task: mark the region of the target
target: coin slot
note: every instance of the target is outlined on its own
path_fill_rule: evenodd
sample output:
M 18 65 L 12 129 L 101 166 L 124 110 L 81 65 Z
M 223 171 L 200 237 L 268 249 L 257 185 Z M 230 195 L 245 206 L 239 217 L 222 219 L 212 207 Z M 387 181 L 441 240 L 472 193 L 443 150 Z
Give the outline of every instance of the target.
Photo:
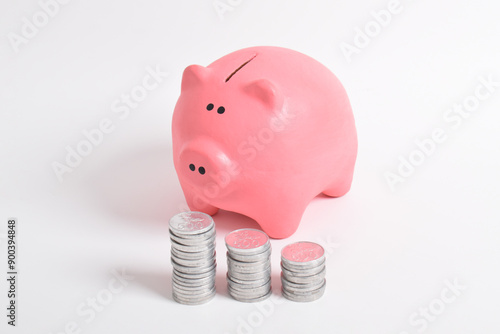
M 254 54 L 253 57 L 248 60 L 241 65 L 228 76 L 225 80 L 225 82 L 228 82 L 231 78 L 234 75 L 241 69 L 251 61 L 258 55 L 256 54 Z

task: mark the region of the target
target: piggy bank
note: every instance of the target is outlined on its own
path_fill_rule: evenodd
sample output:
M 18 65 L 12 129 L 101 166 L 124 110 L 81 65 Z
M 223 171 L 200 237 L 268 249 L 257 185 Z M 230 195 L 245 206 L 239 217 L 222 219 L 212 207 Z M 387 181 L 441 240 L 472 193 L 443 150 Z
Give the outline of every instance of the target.
M 350 189 L 357 152 L 357 137 L 354 118 L 348 97 L 341 83 L 331 71 L 313 58 L 289 49 L 268 46 L 246 48 L 226 55 L 207 66 L 190 65 L 183 72 L 180 96 L 176 104 L 172 121 L 172 136 L 174 165 L 188 205 L 193 210 L 213 215 L 220 209 L 236 212 L 253 218 L 271 238 L 287 238 L 296 231 L 307 206 L 314 197 L 322 193 L 332 197 L 342 196 Z

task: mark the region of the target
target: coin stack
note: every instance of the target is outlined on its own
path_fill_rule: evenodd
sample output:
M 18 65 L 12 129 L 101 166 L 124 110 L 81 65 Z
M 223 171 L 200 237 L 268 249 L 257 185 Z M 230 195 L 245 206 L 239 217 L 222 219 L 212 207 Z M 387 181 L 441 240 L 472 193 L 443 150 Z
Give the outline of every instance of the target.
M 270 261 L 271 249 L 269 238 L 265 233 L 259 230 L 251 229 L 241 229 L 228 233 L 225 238 L 226 246 L 228 250 L 227 255 L 227 264 L 228 266 L 227 279 L 229 294 L 236 300 L 244 302 L 257 302 L 268 298 L 271 294 L 271 265 Z
M 172 282 L 173 294 L 173 298 L 176 302 L 184 304 L 193 305 L 205 303 L 215 296 L 216 259 L 215 258 L 215 238 L 216 236 L 213 218 L 205 213 L 197 212 L 184 212 L 173 216 L 170 220 L 169 226 L 171 242 L 171 261 L 173 268 Z
M 288 245 L 282 249 L 281 256 L 281 265 L 282 271 L 281 275 L 282 287 L 282 295 L 289 300 L 299 302 L 310 302 L 318 299 L 324 294 L 326 283 L 325 274 L 326 272 L 324 250 L 322 246 L 312 242 L 297 242 Z

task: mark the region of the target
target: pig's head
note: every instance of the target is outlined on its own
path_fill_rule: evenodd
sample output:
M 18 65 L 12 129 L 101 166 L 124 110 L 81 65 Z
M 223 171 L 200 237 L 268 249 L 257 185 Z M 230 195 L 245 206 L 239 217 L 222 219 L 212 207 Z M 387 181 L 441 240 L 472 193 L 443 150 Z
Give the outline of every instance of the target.
M 192 65 L 186 68 L 183 74 L 180 97 L 175 107 L 172 124 L 174 163 L 183 189 L 190 189 L 213 202 L 230 197 L 244 182 L 248 181 L 248 172 L 254 168 L 253 162 L 245 158 L 241 151 L 241 144 L 257 134 L 259 130 L 269 126 L 269 121 L 281 111 L 283 104 L 283 96 L 272 82 L 263 78 L 262 73 L 252 69 L 252 62 L 255 62 L 256 55 L 250 55 L 245 59 L 220 59 L 207 67 Z

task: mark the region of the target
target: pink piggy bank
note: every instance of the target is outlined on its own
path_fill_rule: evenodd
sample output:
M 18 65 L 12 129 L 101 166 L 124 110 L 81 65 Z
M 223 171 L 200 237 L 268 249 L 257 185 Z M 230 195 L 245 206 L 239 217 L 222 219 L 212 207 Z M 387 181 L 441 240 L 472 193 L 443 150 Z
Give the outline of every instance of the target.
M 253 218 L 271 238 L 287 238 L 296 231 L 307 206 L 314 197 L 321 193 L 334 197 L 342 196 L 350 189 L 357 152 L 357 137 L 354 118 L 348 97 L 341 83 L 327 67 L 302 53 L 279 47 L 251 47 L 228 54 L 208 66 L 190 65 L 183 73 L 181 92 L 173 114 L 172 127 L 174 164 L 181 186 L 190 209 L 213 215 L 220 209 L 237 212 Z

